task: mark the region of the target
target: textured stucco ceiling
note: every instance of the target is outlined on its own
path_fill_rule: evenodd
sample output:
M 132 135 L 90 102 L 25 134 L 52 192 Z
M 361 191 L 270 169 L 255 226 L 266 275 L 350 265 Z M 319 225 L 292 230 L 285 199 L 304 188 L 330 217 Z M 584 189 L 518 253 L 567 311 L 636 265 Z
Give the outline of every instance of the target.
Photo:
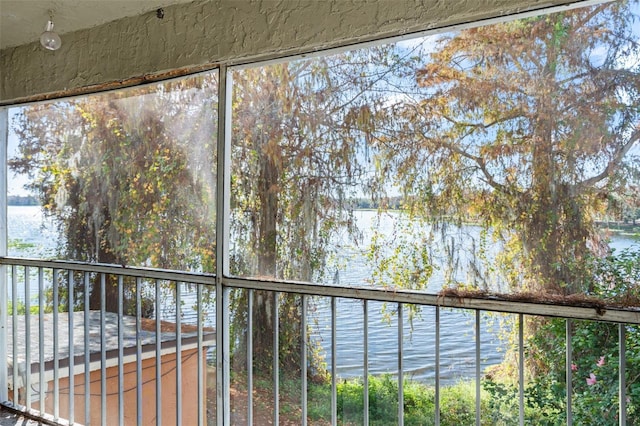
M 53 10 L 55 30 L 60 35 L 82 29 L 89 28 L 124 17 L 137 15 L 178 3 L 187 3 L 194 0 L 0 0 L 0 49 L 25 44 L 38 40 L 40 35 L 43 31 L 49 16 L 49 10 Z

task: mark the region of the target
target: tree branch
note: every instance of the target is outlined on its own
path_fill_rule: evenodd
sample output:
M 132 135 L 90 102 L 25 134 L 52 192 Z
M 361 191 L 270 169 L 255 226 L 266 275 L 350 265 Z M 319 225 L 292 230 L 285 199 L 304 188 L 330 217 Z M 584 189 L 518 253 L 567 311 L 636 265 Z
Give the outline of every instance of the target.
M 426 140 L 432 141 L 436 146 L 440 146 L 474 162 L 480 170 L 484 176 L 486 183 L 496 190 L 508 195 L 515 195 L 513 189 L 496 181 L 492 174 L 487 169 L 485 160 L 482 157 L 474 155 L 462 149 L 455 144 L 441 139 L 436 140 L 428 137 L 422 132 L 422 137 Z
M 593 186 L 605 179 L 609 177 L 614 173 L 624 157 L 638 140 L 640 139 L 640 129 L 636 127 L 636 129 L 627 142 L 619 147 L 614 154 L 612 159 L 601 173 L 576 184 L 575 186 L 581 189 Z

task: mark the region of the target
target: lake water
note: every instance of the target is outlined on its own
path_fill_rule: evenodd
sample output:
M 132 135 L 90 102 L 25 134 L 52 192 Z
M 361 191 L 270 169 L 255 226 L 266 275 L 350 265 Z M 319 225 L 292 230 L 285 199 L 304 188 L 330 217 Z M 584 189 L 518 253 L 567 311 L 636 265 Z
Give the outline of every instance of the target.
M 475 312 L 457 309 L 441 309 L 440 374 L 444 384 L 475 376 Z M 403 344 L 403 368 L 406 374 L 415 379 L 427 382 L 433 381 L 435 376 L 435 307 L 426 307 L 415 313 L 413 320 L 408 320 L 409 312 L 404 311 Z M 8 227 L 9 239 L 22 244 L 10 244 L 9 255 L 28 257 L 54 257 L 56 245 L 56 233 L 51 222 L 44 218 L 39 207 L 29 206 L 8 206 Z M 364 351 L 363 338 L 364 321 L 362 300 L 336 299 L 336 356 L 337 372 L 341 378 L 362 376 Z M 376 302 L 370 302 L 368 308 L 369 374 L 397 373 L 398 357 L 398 327 L 396 314 L 385 315 L 384 311 L 394 313 L 398 305 L 386 305 Z M 342 285 L 366 286 L 371 275 L 371 267 L 364 260 L 363 251 L 342 241 L 346 255 L 336 262 L 334 280 L 338 280 Z M 311 338 L 320 343 L 325 360 L 330 367 L 331 317 L 330 298 L 312 298 L 308 322 L 312 330 Z M 483 312 L 481 324 L 481 369 L 502 362 L 504 349 L 500 338 L 500 318 Z M 356 212 L 358 223 L 363 225 L 363 241 L 371 237 L 368 223 L 374 222 L 375 212 Z M 185 322 L 196 321 L 189 307 L 195 305 L 195 293 L 184 292 L 183 298 L 185 309 Z M 610 246 L 621 249 L 638 243 L 630 238 L 613 236 Z M 394 216 L 389 214 L 377 228 L 380 232 L 389 234 L 393 228 Z M 445 279 L 436 273 L 430 283 L 428 291 L 437 292 Z M 170 319 L 175 312 L 169 304 L 161 315 Z M 37 296 L 37 287 L 31 289 L 31 297 Z M 216 318 L 211 312 L 209 318 Z

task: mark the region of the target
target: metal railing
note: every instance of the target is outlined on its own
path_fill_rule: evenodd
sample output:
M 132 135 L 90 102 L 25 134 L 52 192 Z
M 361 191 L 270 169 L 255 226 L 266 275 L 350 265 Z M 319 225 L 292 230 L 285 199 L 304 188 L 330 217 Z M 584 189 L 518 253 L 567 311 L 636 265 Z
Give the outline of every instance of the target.
M 157 271 L 67 262 L 51 262 L 35 260 L 2 259 L 7 279 L 10 284 L 9 299 L 0 296 L 2 307 L 8 307 L 5 342 L 9 359 L 1 361 L 8 367 L 0 370 L 0 380 L 5 383 L 13 406 L 56 422 L 90 424 L 161 424 L 163 420 L 169 424 L 203 424 L 206 418 L 205 387 L 206 373 L 215 343 L 215 322 L 206 316 L 207 311 L 205 294 L 209 292 L 216 277 L 168 271 Z M 185 311 L 184 303 L 188 298 L 193 304 L 190 317 Z M 114 298 L 117 309 L 109 311 L 108 294 Z
M 519 423 L 525 423 L 525 351 L 524 324 L 527 317 L 556 317 L 566 319 L 566 424 L 572 425 L 572 321 L 581 320 L 618 323 L 619 343 L 619 368 L 618 423 L 627 424 L 627 400 L 625 331 L 640 322 L 640 311 L 625 309 L 608 309 L 474 298 L 443 297 L 412 291 L 395 291 L 223 277 L 224 294 L 216 294 L 217 277 L 211 275 L 71 262 L 0 258 L 5 286 L 0 285 L 0 305 L 7 308 L 6 323 L 0 327 L 0 341 L 7 349 L 7 360 L 0 360 L 0 384 L 6 385 L 9 397 L 8 404 L 30 414 L 62 423 L 113 424 L 213 424 L 223 415 L 226 423 L 258 423 L 257 405 L 268 407 L 266 414 L 275 425 L 281 422 L 283 394 L 281 383 L 287 372 L 281 371 L 280 328 L 286 326 L 279 310 L 281 295 L 297 298 L 301 321 L 298 394 L 299 422 L 306 425 L 310 416 L 309 377 L 313 377 L 310 344 L 314 326 L 309 306 L 326 305 L 328 336 L 322 344 L 326 351 L 331 400 L 327 422 L 338 425 L 339 340 L 354 339 L 353 333 L 340 335 L 339 303 L 352 300 L 350 316 L 363 323 L 359 334 L 363 407 L 362 418 L 366 425 L 370 420 L 370 388 L 373 343 L 370 338 L 373 303 L 382 302 L 393 311 L 396 326 L 395 361 L 386 361 L 386 367 L 397 382 L 397 424 L 404 424 L 405 396 L 407 334 L 418 340 L 418 331 L 411 331 L 409 314 L 423 308 L 433 311 L 430 328 L 434 395 L 434 424 L 440 424 L 443 379 L 441 347 L 448 337 L 442 321 L 452 311 L 471 312 L 467 333 L 473 341 L 473 376 L 468 379 L 475 384 L 475 424 L 482 424 L 481 381 L 484 375 L 482 345 L 486 333 L 481 323 L 486 312 L 515 314 Z M 274 331 L 273 335 L 269 401 L 256 402 L 255 351 L 253 343 L 258 331 L 253 316 L 256 291 L 270 295 Z M 230 293 L 246 292 L 244 343 L 230 335 L 229 324 L 218 324 L 215 319 L 228 317 Z M 238 370 L 241 380 L 230 381 L 231 348 L 245 345 L 246 372 Z M 221 414 L 232 404 L 234 415 Z M 245 392 L 231 392 L 233 387 L 243 388 Z M 222 317 L 215 314 L 220 308 L 226 311 Z M 222 352 L 222 362 L 215 359 Z M 108 302 L 114 296 L 115 306 Z

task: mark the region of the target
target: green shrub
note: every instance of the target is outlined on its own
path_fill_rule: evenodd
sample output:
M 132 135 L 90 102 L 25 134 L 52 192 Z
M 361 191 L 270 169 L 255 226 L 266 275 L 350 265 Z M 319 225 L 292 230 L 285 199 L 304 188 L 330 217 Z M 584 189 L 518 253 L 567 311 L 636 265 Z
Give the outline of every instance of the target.
M 571 322 L 572 366 L 572 411 L 574 424 L 583 424 L 593 426 L 619 425 L 618 413 L 619 401 L 619 359 L 618 324 L 584 320 Z M 525 417 L 527 425 L 553 425 L 566 423 L 566 320 L 556 318 L 549 318 L 538 322 L 534 327 L 525 347 L 527 360 L 531 362 L 531 378 L 525 387 Z M 640 253 L 626 250 L 619 254 L 591 259 L 592 278 L 586 284 L 589 296 L 620 303 L 635 304 L 640 298 Z M 626 363 L 627 425 L 640 424 L 636 419 L 640 414 L 640 328 L 628 324 L 625 328 Z M 518 397 L 517 388 L 514 384 L 487 380 L 482 385 L 490 396 L 488 400 L 494 424 L 515 424 L 518 419 Z
M 398 379 L 390 375 L 369 376 L 369 421 L 371 425 L 397 425 L 398 415 Z M 475 384 L 471 382 L 462 382 L 455 385 L 441 387 L 440 403 L 442 426 L 457 426 L 475 423 Z M 435 387 L 410 380 L 404 380 L 403 387 L 404 408 L 403 412 L 405 425 L 427 426 L 435 424 Z M 363 380 L 359 378 L 340 381 L 337 385 L 337 403 L 338 419 L 341 424 L 364 424 L 364 415 Z M 310 387 L 309 415 L 312 420 L 331 419 L 330 405 L 331 393 L 330 384 L 318 384 Z M 489 424 L 487 395 L 483 391 L 481 403 L 483 415 L 483 424 Z

